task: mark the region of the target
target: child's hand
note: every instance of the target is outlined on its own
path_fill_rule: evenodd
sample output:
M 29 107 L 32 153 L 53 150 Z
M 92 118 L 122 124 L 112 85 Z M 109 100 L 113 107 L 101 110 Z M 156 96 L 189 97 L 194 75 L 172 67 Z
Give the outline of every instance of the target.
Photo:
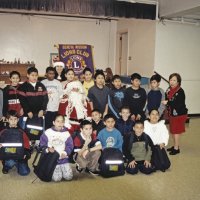
M 68 157 L 66 153 L 62 153 L 61 155 L 61 159 L 67 158 Z
M 32 118 L 33 117 L 33 113 L 31 112 L 29 112 L 28 115 L 29 118 Z
M 86 155 L 87 155 L 89 151 L 87 150 L 86 150 L 82 153 L 82 157 L 85 159 L 86 159 Z
M 161 101 L 162 104 L 167 105 L 168 101 L 169 100 L 165 100 Z
M 87 137 L 85 141 L 85 144 L 83 145 L 88 146 L 92 139 L 91 137 Z
M 131 120 L 135 121 L 136 117 L 134 114 L 132 115 L 131 116 Z
M 43 117 L 44 113 L 43 109 L 42 111 L 41 109 L 38 114 L 38 117 Z
M 22 116 L 24 115 L 23 109 L 21 108 L 19 113 L 21 117 Z
M 141 115 L 138 114 L 136 117 L 136 120 L 140 120 L 141 119 Z
M 166 146 L 164 145 L 166 144 L 162 143 L 159 145 L 161 150 L 163 148 Z
M 106 114 L 107 116 L 107 112 L 104 112 L 103 114 L 103 118 Z
M 128 164 L 128 167 L 133 168 L 135 168 L 135 165 L 138 163 L 134 160 L 132 161 Z
M 3 123 L 6 119 L 6 117 L 2 116 L 0 119 L 0 121 L 3 121 Z
M 144 164 L 146 168 L 151 167 L 151 163 L 148 161 L 146 160 L 145 159 Z
M 48 147 L 48 151 L 52 153 L 54 153 L 55 150 L 54 147 Z

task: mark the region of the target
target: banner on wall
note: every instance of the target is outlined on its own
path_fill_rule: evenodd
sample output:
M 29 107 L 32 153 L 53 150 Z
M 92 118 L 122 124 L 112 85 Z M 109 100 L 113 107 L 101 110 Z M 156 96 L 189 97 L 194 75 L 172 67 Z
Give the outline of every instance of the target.
M 74 44 L 76 45 L 70 44 L 59 44 L 58 47 L 59 56 L 60 60 L 61 61 L 65 63 L 66 68 L 73 68 L 74 71 L 77 76 L 81 75 L 83 71 L 86 67 L 90 68 L 92 72 L 93 75 L 94 73 L 94 68 L 93 57 L 92 48 L 94 48 L 90 45 L 80 44 Z

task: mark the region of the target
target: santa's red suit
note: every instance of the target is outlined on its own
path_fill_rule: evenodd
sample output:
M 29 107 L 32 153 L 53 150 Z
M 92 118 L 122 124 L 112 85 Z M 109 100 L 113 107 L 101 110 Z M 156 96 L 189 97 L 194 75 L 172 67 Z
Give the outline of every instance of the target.
M 63 93 L 63 97 L 61 100 L 58 111 L 60 115 L 66 116 L 66 124 L 69 123 L 73 126 L 75 130 L 79 129 L 80 120 L 85 119 L 91 116 L 91 110 L 90 106 L 88 102 L 87 96 L 85 94 L 84 89 L 80 81 L 71 81 L 73 82 L 69 82 L 65 85 Z

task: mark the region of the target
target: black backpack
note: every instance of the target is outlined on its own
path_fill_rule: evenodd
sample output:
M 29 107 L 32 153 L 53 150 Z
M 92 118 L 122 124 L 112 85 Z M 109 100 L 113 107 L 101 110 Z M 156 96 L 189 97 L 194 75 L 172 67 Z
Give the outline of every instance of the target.
M 160 170 L 164 172 L 170 167 L 171 163 L 168 157 L 165 149 L 163 147 L 161 150 L 159 145 L 155 145 L 155 146 L 152 153 L 152 164 L 155 166 L 156 170 Z
M 109 177 L 120 176 L 125 174 L 124 161 L 122 152 L 119 149 L 115 148 L 105 148 L 102 153 L 100 165 L 100 172 L 103 177 Z
M 34 169 L 34 173 L 36 174 L 39 179 L 45 182 L 50 182 L 52 179 L 53 173 L 56 167 L 59 156 L 58 152 L 54 151 L 53 153 L 46 153 L 44 148 L 43 150 L 37 149 L 37 151 L 36 155 L 32 164 Z
M 0 144 L 2 144 L 2 148 L 0 148 L 0 160 L 13 159 L 17 160 L 22 159 L 23 159 L 24 153 L 23 133 L 20 129 L 16 128 L 10 128 L 2 131 L 0 137 Z
M 34 116 L 32 117 L 34 118 L 27 118 L 25 129 L 25 131 L 30 140 L 40 140 L 40 136 L 43 134 L 44 128 L 44 119 L 42 117 Z

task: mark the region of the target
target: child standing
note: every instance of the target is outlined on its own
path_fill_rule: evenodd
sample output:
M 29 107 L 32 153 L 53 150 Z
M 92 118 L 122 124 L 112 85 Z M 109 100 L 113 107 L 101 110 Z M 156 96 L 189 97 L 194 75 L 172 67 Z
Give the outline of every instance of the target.
M 40 141 L 40 147 L 42 147 L 46 148 L 46 152 L 52 152 L 56 151 L 59 153 L 60 157 L 58 161 L 58 163 L 53 173 L 52 180 L 55 181 L 59 181 L 63 178 L 66 180 L 70 180 L 73 178 L 73 174 L 71 166 L 70 166 L 68 157 L 69 157 L 73 150 L 73 141 L 69 133 L 65 127 L 64 126 L 64 117 L 58 114 L 53 122 L 54 126 L 51 128 L 45 131 L 45 133 L 41 136 Z
M 124 106 L 121 109 L 120 116 L 121 114 L 121 118 L 116 121 L 116 123 L 115 127 L 119 130 L 123 137 L 123 141 L 127 140 L 126 139 L 126 137 L 128 137 L 130 133 L 133 129 L 134 123 L 134 121 L 130 119 L 130 114 L 131 116 L 130 109 L 131 108 Z M 125 151 L 125 146 L 124 141 L 122 146 L 123 154 Z
M 121 108 L 123 104 L 124 98 L 125 90 L 126 89 L 122 88 L 122 84 L 121 79 L 119 75 L 114 75 L 112 81 L 113 86 L 114 86 L 110 91 L 108 97 L 108 107 L 109 111 L 108 112 L 112 114 L 118 119 L 120 118 L 120 117 L 119 113 Z
M 84 78 L 83 85 L 83 86 L 86 96 L 88 95 L 88 92 L 91 87 L 94 86 L 94 81 L 92 77 L 92 72 L 90 68 L 86 67 L 83 71 Z
M 102 115 L 98 109 L 94 109 L 92 112 L 92 123 L 93 133 L 97 136 L 100 131 L 104 128 L 105 128 L 105 126 L 103 120 L 101 119 Z
M 166 94 L 166 101 L 163 101 L 164 104 L 167 105 L 169 116 L 169 121 L 170 131 L 172 135 L 174 144 L 175 145 L 170 148 L 166 150 L 170 151 L 170 155 L 175 155 L 179 153 L 180 153 L 180 146 L 179 139 L 180 141 L 180 136 L 184 131 L 185 133 L 185 122 L 187 119 L 187 115 L 188 109 L 186 108 L 185 99 L 185 95 L 184 91 L 181 87 L 181 77 L 178 73 L 174 73 L 169 76 L 169 81 L 170 87 L 167 89 Z
M 53 64 L 53 66 L 55 70 L 55 79 L 59 80 L 61 82 L 66 80 L 65 73 L 65 66 L 63 62 L 56 60 Z
M 7 159 L 2 161 L 3 165 L 2 173 L 5 174 L 7 174 L 11 168 L 12 169 L 15 165 L 17 167 L 19 175 L 24 176 L 28 175 L 30 173 L 30 169 L 28 165 L 28 158 L 29 160 L 31 156 L 30 149 L 29 140 L 26 134 L 20 129 L 17 126 L 19 119 L 16 111 L 14 110 L 9 110 L 7 115 L 9 126 L 8 128 L 3 130 L 0 134 L 0 148 L 4 147 L 3 146 L 2 139 L 3 141 L 3 137 L 6 133 L 8 139 L 9 135 L 10 135 L 12 143 L 15 142 L 20 142 L 18 141 L 13 141 L 14 139 L 13 135 L 16 135 L 15 138 L 16 140 L 17 135 L 22 135 L 23 145 L 24 151 L 24 155 L 22 159 L 15 160 L 11 159 Z M 8 148 L 4 151 L 8 152 L 10 151 L 14 153 L 16 151 L 15 148 L 11 148 L 7 147 Z
M 147 93 L 147 99 L 146 114 L 147 118 L 150 110 L 151 111 L 153 109 L 157 109 L 160 115 L 160 117 L 162 116 L 165 109 L 165 107 L 162 103 L 163 100 L 165 100 L 165 94 L 163 90 L 164 89 L 159 88 L 160 83 L 161 79 L 161 77 L 157 74 L 155 75 L 153 75 L 150 79 L 150 89 Z
M 38 82 L 38 70 L 34 67 L 30 67 L 29 69 L 28 67 L 27 73 L 28 81 L 24 82 L 19 88 L 19 96 L 20 102 L 24 111 L 24 116 L 29 116 L 27 117 L 32 118 L 34 116 L 43 117 L 44 113 L 46 110 L 48 101 L 48 97 L 47 92 L 45 87 L 42 83 Z
M 149 136 L 144 133 L 144 123 L 141 121 L 135 121 L 135 125 L 133 129 L 134 130 L 130 135 L 126 142 L 126 147 L 125 156 L 128 161 L 128 164 L 126 168 L 127 173 L 133 174 L 133 175 L 138 173 L 138 170 L 143 173 L 145 174 L 149 174 L 155 171 L 151 164 L 151 158 L 153 146 L 153 143 Z
M 98 138 L 102 145 L 102 147 L 103 149 L 111 147 L 119 149 L 122 153 L 122 147 L 123 139 L 121 133 L 114 127 L 115 125 L 115 117 L 111 114 L 107 114 L 104 118 L 104 123 L 106 127 L 100 131 L 97 138 Z
M 144 89 L 140 87 L 141 81 L 141 75 L 137 73 L 133 73 L 131 76 L 131 79 L 132 87 L 127 88 L 125 92 L 124 105 L 129 107 L 131 111 L 131 119 L 135 121 L 136 120 L 145 120 L 145 115 L 144 110 L 146 102 L 146 93 Z
M 12 71 L 10 74 L 10 80 L 11 84 L 6 86 L 3 91 L 4 105 L 3 112 L 3 116 L 6 116 L 8 111 L 11 110 L 16 110 L 19 117 L 23 115 L 23 111 L 22 107 L 20 103 L 19 96 L 19 90 L 18 92 L 20 77 L 20 73 L 16 71 Z
M 102 147 L 100 142 L 97 138 L 96 140 L 96 136 L 92 134 L 92 124 L 91 122 L 87 120 L 83 120 L 80 125 L 80 133 L 77 134 L 74 139 L 74 153 L 75 151 L 74 159 L 76 163 L 77 166 L 76 167 L 77 171 L 82 172 L 83 169 L 87 169 L 90 173 L 94 175 L 98 175 L 99 173 L 99 166 L 98 161 L 100 157 Z
M 100 111 L 103 115 L 104 117 L 108 112 L 108 100 L 109 88 L 103 84 L 105 84 L 105 76 L 102 70 L 97 70 L 94 76 L 95 81 L 95 85 L 89 89 L 88 96 L 90 103 L 92 111 L 94 109 L 99 109 Z
M 113 73 L 111 68 L 109 67 L 107 68 L 106 68 L 104 72 L 105 76 L 105 84 L 108 88 L 112 88 L 113 87 L 112 83 Z
M 47 108 L 45 116 L 45 130 L 52 127 L 53 125 L 53 121 L 58 113 L 59 102 L 63 92 L 61 82 L 53 78 L 55 78 L 55 69 L 52 67 L 47 67 L 46 72 L 46 79 L 41 82 L 46 87 L 49 99 L 47 106 Z

